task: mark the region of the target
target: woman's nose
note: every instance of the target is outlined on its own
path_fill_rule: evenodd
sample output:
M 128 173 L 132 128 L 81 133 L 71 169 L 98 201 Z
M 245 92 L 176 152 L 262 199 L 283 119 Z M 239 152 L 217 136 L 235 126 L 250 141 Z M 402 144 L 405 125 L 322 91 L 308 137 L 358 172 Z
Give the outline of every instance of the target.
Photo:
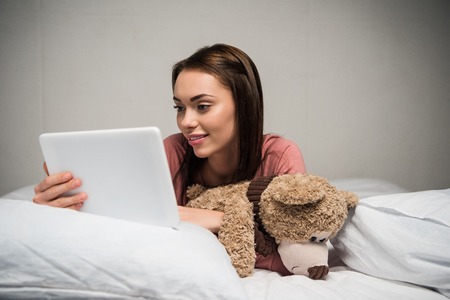
M 192 110 L 188 109 L 187 108 L 182 117 L 181 124 L 183 127 L 188 128 L 194 128 L 198 125 L 197 116 L 196 112 Z

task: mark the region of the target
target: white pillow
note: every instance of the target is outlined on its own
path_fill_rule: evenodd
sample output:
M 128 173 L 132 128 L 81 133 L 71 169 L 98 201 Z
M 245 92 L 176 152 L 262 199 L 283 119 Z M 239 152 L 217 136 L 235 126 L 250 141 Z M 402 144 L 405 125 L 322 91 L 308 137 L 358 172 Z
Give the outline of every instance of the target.
M 450 298 L 450 189 L 378 196 L 362 199 L 341 230 L 332 242 L 340 258 L 349 266 L 364 273 L 378 277 L 408 282 L 433 288 Z
M 176 229 L 145 225 L 77 212 L 70 210 L 41 206 L 25 201 L 0 199 L 0 298 L 41 298 L 52 297 L 65 298 L 114 299 L 144 298 L 157 299 L 245 299 L 246 295 L 241 282 L 224 248 L 212 233 L 200 227 L 184 222 Z
M 34 186 L 36 185 L 28 185 L 12 191 L 12 192 L 6 194 L 1 196 L 0 199 L 6 199 L 21 200 L 32 201 L 33 198 L 35 194 L 34 191 Z
M 342 178 L 338 179 L 330 180 L 330 183 L 338 188 L 338 189 L 351 191 L 355 193 L 360 199 L 373 196 L 381 195 L 410 192 L 396 184 L 382 179 L 374 178 Z

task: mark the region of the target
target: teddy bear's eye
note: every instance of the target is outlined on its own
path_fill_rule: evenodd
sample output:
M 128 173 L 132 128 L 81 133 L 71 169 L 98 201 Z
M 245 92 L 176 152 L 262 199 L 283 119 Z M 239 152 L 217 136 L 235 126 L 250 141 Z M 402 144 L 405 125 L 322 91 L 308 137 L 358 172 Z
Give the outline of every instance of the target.
M 326 238 L 323 238 L 319 240 L 318 239 L 316 236 L 312 236 L 310 239 L 311 242 L 317 242 L 322 243 L 326 241 Z

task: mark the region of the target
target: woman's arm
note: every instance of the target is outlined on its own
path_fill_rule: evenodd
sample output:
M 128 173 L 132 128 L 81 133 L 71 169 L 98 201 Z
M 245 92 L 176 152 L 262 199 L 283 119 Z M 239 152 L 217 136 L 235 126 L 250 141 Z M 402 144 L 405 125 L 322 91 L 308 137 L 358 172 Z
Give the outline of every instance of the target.
M 214 233 L 218 233 L 219 230 L 222 224 L 223 216 L 223 212 L 211 210 L 195 208 L 182 206 L 178 206 L 180 218 L 183 221 L 196 224 L 209 230 Z

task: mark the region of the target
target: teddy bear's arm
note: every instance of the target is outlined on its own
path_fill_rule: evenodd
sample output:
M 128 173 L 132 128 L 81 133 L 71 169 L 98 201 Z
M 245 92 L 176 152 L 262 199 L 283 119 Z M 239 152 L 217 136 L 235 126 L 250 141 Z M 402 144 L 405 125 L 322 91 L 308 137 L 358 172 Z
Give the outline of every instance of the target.
M 225 203 L 224 216 L 222 224 L 218 234 L 219 241 L 222 243 L 230 256 L 232 263 L 240 277 L 245 277 L 251 275 L 254 268 L 256 256 L 254 244 L 252 209 L 251 204 L 245 199 L 237 195 L 232 197 Z
M 267 256 L 271 254 L 276 251 L 277 247 L 277 245 L 274 238 L 269 235 L 266 233 L 264 234 L 258 227 L 257 223 L 255 223 L 254 226 L 255 251 L 259 254 L 264 255 L 262 256 Z
M 277 249 L 277 245 L 274 238 L 269 235 L 262 224 L 262 222 L 259 214 L 260 204 L 260 199 L 261 195 L 267 187 L 276 176 L 274 174 L 273 176 L 259 177 L 255 178 L 250 182 L 246 193 L 247 199 L 251 202 L 253 206 L 254 222 L 254 231 L 255 251 L 259 254 L 266 256 L 270 255 Z

